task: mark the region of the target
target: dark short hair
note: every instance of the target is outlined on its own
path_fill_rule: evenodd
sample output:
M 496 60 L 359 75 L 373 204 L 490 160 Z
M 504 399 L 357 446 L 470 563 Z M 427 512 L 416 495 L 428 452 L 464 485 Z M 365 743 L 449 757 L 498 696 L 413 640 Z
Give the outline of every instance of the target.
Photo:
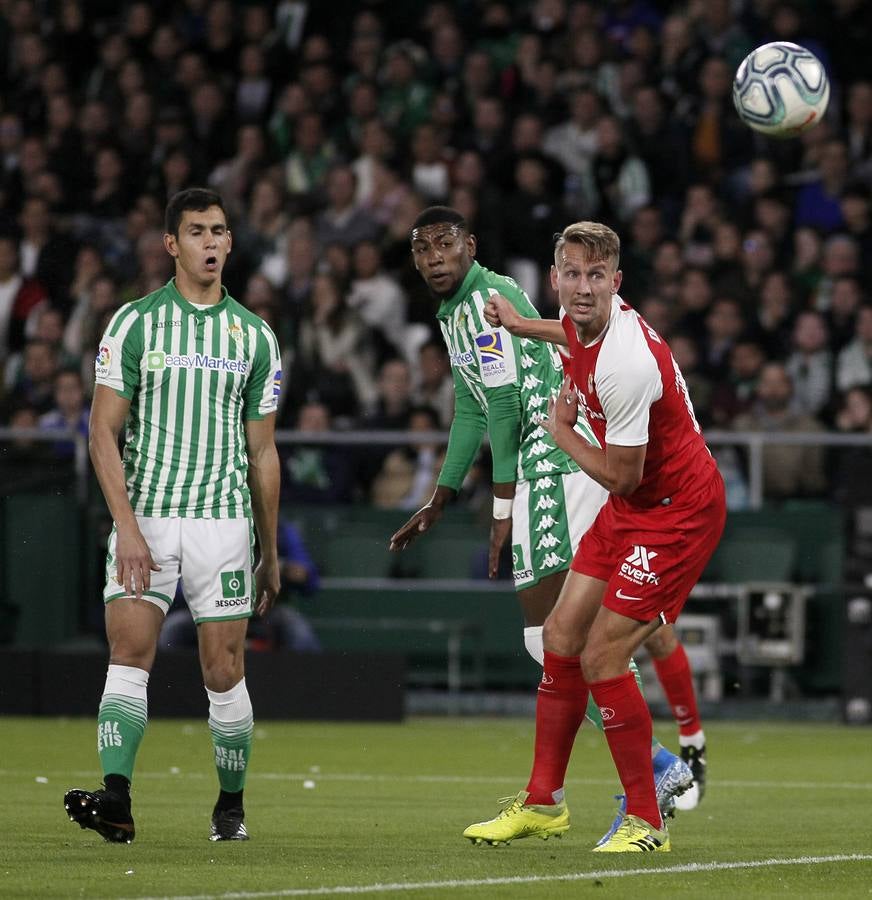
M 431 206 L 422 211 L 414 221 L 410 230 L 410 234 L 419 228 L 437 224 L 447 224 L 456 225 L 464 231 L 469 232 L 468 224 L 463 215 L 455 209 L 445 206 Z
M 184 211 L 195 211 L 202 212 L 213 206 L 217 206 L 227 215 L 223 200 L 217 192 L 203 188 L 189 188 L 178 192 L 169 200 L 165 213 L 165 233 L 174 235 L 178 237 L 179 228 Z

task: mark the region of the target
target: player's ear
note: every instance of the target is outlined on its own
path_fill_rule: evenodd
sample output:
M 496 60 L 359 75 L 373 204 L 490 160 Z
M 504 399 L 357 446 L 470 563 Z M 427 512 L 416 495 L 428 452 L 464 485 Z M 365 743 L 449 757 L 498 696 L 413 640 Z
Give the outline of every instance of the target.
M 164 244 L 165 248 L 171 257 L 176 258 L 179 256 L 175 235 L 168 233 L 164 233 Z
M 227 252 L 229 256 L 232 249 L 232 234 L 230 229 L 228 228 L 226 232 L 227 236 L 228 247 Z
M 469 234 L 466 239 L 467 247 L 468 252 L 470 257 L 474 259 L 476 254 L 477 247 L 477 243 L 475 235 Z
M 554 291 L 558 291 L 558 271 L 556 265 L 552 264 L 550 268 L 550 276 L 551 286 Z
M 619 268 L 616 272 L 613 279 L 612 290 L 613 294 L 618 292 L 620 288 L 622 281 L 622 272 Z

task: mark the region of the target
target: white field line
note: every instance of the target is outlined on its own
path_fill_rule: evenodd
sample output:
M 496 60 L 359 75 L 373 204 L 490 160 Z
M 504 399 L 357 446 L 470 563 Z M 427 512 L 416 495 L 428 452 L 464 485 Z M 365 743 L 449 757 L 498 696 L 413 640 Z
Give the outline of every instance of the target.
M 522 776 L 479 776 L 371 773 L 277 772 L 252 772 L 247 775 L 248 780 L 291 781 L 310 779 L 328 782 L 349 782 L 443 784 L 516 784 Z M 711 783 L 721 787 L 756 789 L 872 791 L 872 782 L 795 781 L 777 780 L 741 780 L 716 778 Z M 98 770 L 50 771 L 11 769 L 0 769 L 0 778 L 28 778 L 41 776 L 52 779 L 84 778 L 100 780 Z M 137 771 L 136 780 L 214 779 L 214 772 L 173 772 Z M 566 778 L 566 784 L 602 786 L 615 784 L 615 778 L 571 778 Z
M 841 855 L 784 858 L 728 862 L 694 863 L 671 866 L 569 873 L 563 874 L 470 879 L 455 879 L 440 881 L 351 885 L 310 888 L 291 888 L 272 891 L 244 892 L 229 892 L 220 894 L 170 895 L 140 898 L 127 898 L 127 900 L 255 900 L 272 897 L 301 897 L 372 894 L 393 892 L 397 893 L 424 890 L 453 890 L 465 888 L 524 885 L 529 884 L 587 881 L 638 876 L 662 876 L 774 867 L 872 861 L 872 854 L 845 854 Z

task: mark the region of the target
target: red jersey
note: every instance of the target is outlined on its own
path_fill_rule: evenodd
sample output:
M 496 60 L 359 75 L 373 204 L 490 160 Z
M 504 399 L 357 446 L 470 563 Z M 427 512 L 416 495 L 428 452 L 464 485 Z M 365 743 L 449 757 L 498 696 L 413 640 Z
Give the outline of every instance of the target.
M 568 339 L 570 355 L 569 373 L 591 426 L 601 445 L 634 446 L 647 445 L 642 480 L 633 493 L 626 497 L 611 496 L 610 500 L 616 507 L 643 508 L 685 500 L 684 492 L 698 489 L 718 473 L 716 465 L 703 439 L 683 377 L 666 342 L 650 327 L 640 315 L 616 295 L 613 299 L 609 322 L 603 334 L 589 346 L 580 344 L 572 321 L 563 314 L 562 324 Z

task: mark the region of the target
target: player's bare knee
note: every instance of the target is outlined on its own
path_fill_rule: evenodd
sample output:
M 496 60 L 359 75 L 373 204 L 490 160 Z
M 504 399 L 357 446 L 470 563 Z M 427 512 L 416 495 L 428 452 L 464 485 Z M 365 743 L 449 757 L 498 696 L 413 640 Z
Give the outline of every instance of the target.
M 547 618 L 543 627 L 543 645 L 546 650 L 561 656 L 578 656 L 583 648 L 583 639 L 578 635 L 563 627 L 559 621 L 552 615 Z
M 658 659 L 662 659 L 670 655 L 678 645 L 678 641 L 671 626 L 661 626 L 643 643 L 651 656 Z
M 581 665 L 585 678 L 588 683 L 619 677 L 628 671 L 629 658 L 614 646 L 601 642 L 588 642 L 581 652 Z

